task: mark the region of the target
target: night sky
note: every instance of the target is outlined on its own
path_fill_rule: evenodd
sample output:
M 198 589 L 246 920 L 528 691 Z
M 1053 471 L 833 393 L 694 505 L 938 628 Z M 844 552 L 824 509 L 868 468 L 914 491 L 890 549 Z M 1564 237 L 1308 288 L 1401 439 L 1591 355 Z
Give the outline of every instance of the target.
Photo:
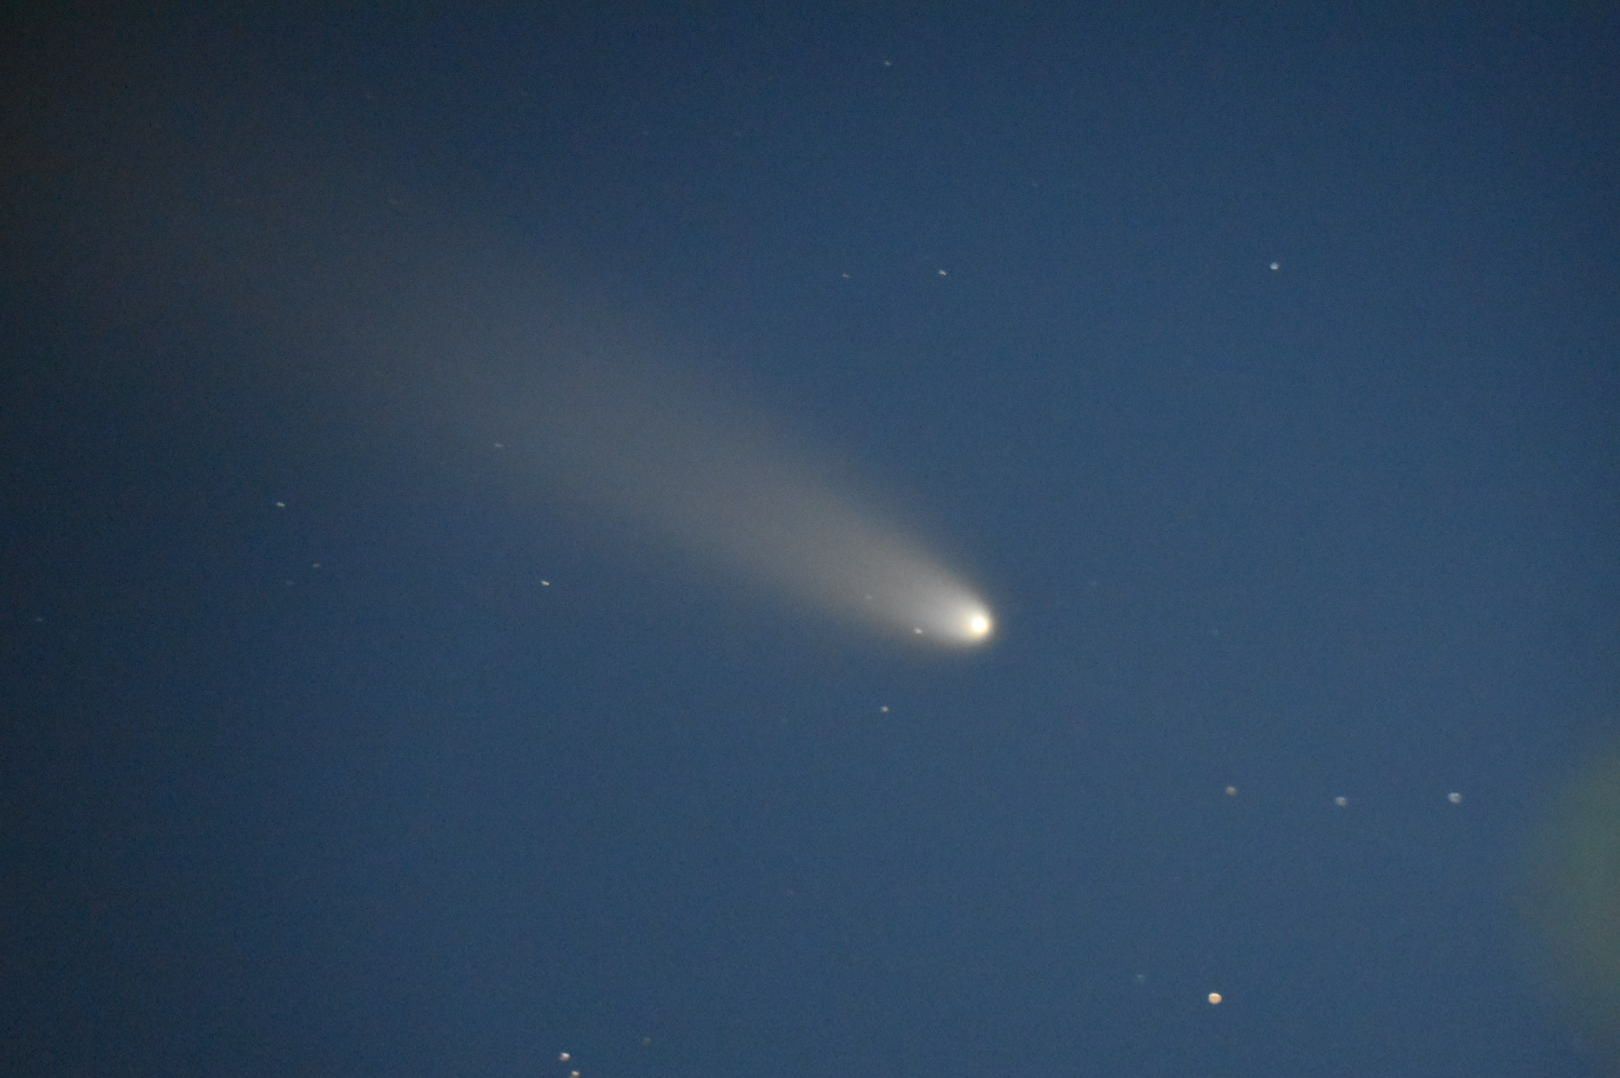
M 1031 1076 L 1596 1076 L 1620 1060 L 1620 293 L 1620 18 L 1611 4 L 1273 6 L 1071 5 L 542 5 L 281 10 L 153 6 L 117 19 L 15 6 L 6 18 L 0 321 L 0 1070 L 20 1075 Z M 794 553 L 770 531 L 774 489 L 745 496 L 729 468 L 786 488 L 811 480 L 952 570 L 997 619 L 987 643 L 955 648 L 833 611 L 848 559 L 807 520 Z M 801 566 L 796 590 L 749 571 L 753 554 Z

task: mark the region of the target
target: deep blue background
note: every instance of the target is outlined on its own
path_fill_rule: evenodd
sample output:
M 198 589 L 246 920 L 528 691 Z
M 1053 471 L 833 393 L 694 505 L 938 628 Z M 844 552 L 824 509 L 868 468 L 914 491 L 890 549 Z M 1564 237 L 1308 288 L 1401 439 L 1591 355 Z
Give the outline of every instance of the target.
M 1521 894 L 1544 805 L 1616 733 L 1620 612 L 1620 79 L 1613 8 L 1514 4 L 1422 13 L 1401 4 L 1079 15 L 1041 6 L 917 15 L 870 5 L 551 13 L 11 15 L 6 102 L 0 793 L 5 857 L 0 1062 L 24 1074 L 532 1074 L 641 1075 L 1590 1075 L 1605 1066 L 1549 995 Z M 603 325 L 749 392 L 902 498 L 993 603 L 1002 631 L 987 650 L 937 654 L 897 645 L 601 540 L 575 507 L 554 506 L 491 443 L 523 437 L 508 418 L 414 384 L 435 360 L 498 382 L 530 359 L 487 353 L 521 281 L 531 266 L 553 317 L 585 339 Z M 410 363 L 386 355 L 392 317 L 431 331 Z

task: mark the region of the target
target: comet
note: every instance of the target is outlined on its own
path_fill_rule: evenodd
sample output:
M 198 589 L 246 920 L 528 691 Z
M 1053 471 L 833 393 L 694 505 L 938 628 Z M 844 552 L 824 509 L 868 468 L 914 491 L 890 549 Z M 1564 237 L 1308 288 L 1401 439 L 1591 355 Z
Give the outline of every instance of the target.
M 624 558 L 670 553 L 706 574 L 688 599 L 723 601 L 734 585 L 778 602 L 786 613 L 832 617 L 928 645 L 983 645 L 995 635 L 992 614 L 978 588 L 896 497 L 791 421 L 794 408 L 760 404 L 735 385 L 737 374 L 765 366 L 702 353 L 661 328 L 660 313 L 614 291 L 624 253 L 570 250 L 559 240 L 536 249 L 503 218 L 484 221 L 413 188 L 408 174 L 371 173 L 356 159 L 348 136 L 301 121 L 266 155 L 257 139 L 198 144 L 156 137 L 150 123 L 132 123 L 70 159 L 72 185 L 13 215 L 44 265 L 85 267 L 71 294 L 89 317 L 121 328 L 136 310 L 142 325 L 184 325 L 204 311 L 209 335 L 221 327 L 252 348 L 241 386 L 277 385 L 285 400 L 316 414 L 347 417 L 332 428 L 344 447 L 357 429 L 372 443 L 420 446 L 423 460 L 443 457 L 464 437 L 501 447 L 505 501 L 524 514 L 526 527 L 561 500 L 589 508 L 552 517 L 584 530 L 599 518 L 604 536 L 625 539 Z M 269 159 L 321 163 L 289 184 Z M 808 377 L 834 377 L 845 357 L 823 357 Z M 703 332 L 723 350 L 734 337 L 715 324 Z M 263 186 L 262 196 L 241 197 L 242 182 Z

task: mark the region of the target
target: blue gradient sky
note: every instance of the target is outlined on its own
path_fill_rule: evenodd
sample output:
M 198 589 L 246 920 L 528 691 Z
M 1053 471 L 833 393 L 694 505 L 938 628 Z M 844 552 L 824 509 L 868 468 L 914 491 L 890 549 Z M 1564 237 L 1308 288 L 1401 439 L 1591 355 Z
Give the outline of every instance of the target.
M 0 1062 L 14 1074 L 871 1075 L 1597 1075 L 1606 1019 L 1578 1020 L 1534 927 L 1581 885 L 1537 870 L 1560 792 L 1620 731 L 1620 302 L 1619 23 L 1599 6 L 1495 5 L 1418 12 L 1394 5 L 1076 14 L 1065 7 L 687 6 L 265 13 L 231 5 L 117 18 L 8 15 L 0 503 L 0 809 L 5 863 Z M 656 534 L 568 495 L 535 445 L 557 372 L 626 361 L 672 370 L 748 401 L 754 421 L 816 447 L 830 487 L 870 493 L 927 549 L 968 575 L 999 617 L 992 647 L 935 652 L 853 626 L 673 550 Z

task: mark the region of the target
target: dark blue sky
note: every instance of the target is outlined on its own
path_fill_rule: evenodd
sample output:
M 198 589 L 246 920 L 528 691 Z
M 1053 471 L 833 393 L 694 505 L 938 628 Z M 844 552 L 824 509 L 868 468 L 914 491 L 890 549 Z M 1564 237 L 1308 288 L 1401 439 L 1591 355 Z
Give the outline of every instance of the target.
M 464 12 L 8 16 L 4 143 L 0 726 L 0 1067 L 17 1074 L 832 1075 L 1599 1075 L 1619 1057 L 1620 1003 L 1590 999 L 1540 926 L 1558 921 L 1614 970 L 1616 896 L 1568 850 L 1615 849 L 1615 800 L 1559 814 L 1561 791 L 1617 745 L 1620 606 L 1620 22 L 1599 4 L 1421 11 L 1390 5 L 1072 14 L 1059 5 L 934 12 L 872 5 Z M 537 402 L 558 375 L 627 358 L 726 390 L 820 448 L 834 484 L 865 488 L 980 590 L 999 619 L 987 648 L 934 651 L 851 624 L 666 548 L 657 533 L 558 493 Z

